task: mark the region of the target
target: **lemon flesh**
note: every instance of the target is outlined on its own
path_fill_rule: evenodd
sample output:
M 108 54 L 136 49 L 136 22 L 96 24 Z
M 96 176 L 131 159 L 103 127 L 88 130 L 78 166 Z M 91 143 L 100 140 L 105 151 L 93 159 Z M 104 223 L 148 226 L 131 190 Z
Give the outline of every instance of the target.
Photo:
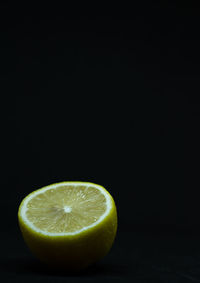
M 21 231 L 25 241 L 32 252 L 42 261 L 56 268 L 62 268 L 73 270 L 80 270 L 90 265 L 105 256 L 109 251 L 114 241 L 117 229 L 117 213 L 115 203 L 112 197 L 106 189 L 99 185 L 85 182 L 63 182 L 47 186 L 33 192 L 23 199 L 18 210 L 18 218 Z

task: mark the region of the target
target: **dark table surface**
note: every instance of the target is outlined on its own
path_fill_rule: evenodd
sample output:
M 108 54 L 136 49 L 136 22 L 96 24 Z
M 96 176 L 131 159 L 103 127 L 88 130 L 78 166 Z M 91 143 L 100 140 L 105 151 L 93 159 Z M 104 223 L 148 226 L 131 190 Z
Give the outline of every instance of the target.
M 84 281 L 107 282 L 113 281 L 120 282 L 200 282 L 200 246 L 199 235 L 175 233 L 168 233 L 154 234 L 146 232 L 123 231 L 119 231 L 115 243 L 110 252 L 106 257 L 95 265 L 89 268 L 83 272 L 78 274 L 66 274 L 49 270 L 38 262 L 30 253 L 26 247 L 21 237 L 20 233 L 1 233 L 1 241 L 0 272 L 4 282 L 28 282 L 32 281 L 43 282 L 80 282 Z

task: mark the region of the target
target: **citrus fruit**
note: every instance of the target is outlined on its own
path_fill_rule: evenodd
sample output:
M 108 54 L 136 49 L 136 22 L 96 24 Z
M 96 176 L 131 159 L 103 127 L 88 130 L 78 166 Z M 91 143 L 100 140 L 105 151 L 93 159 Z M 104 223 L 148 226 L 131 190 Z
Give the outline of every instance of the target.
M 18 219 L 21 232 L 26 243 L 34 255 L 41 261 L 55 268 L 59 268 L 68 270 L 80 270 L 94 263 L 104 257 L 109 251 L 113 244 L 116 235 L 117 227 L 117 212 L 115 202 L 109 192 L 103 187 L 94 183 L 84 182 L 61 182 L 46 186 L 32 192 L 23 199 L 18 210 Z

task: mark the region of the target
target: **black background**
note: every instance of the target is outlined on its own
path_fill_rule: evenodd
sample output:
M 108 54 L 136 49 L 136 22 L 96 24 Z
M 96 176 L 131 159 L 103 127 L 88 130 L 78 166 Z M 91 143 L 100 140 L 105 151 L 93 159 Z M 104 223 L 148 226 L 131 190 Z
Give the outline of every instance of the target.
M 66 280 L 67 275 L 55 274 L 45 270 L 31 256 L 23 243 L 17 222 L 17 210 L 22 199 L 30 192 L 51 183 L 68 180 L 90 181 L 105 186 L 114 197 L 118 208 L 119 228 L 115 244 L 109 255 L 98 265 L 80 276 L 70 277 L 72 281 L 80 280 L 80 277 L 121 280 L 131 277 L 137 280 L 163 280 L 167 278 L 183 282 L 200 278 L 197 271 L 190 271 L 194 266 L 199 268 L 198 242 L 199 232 L 199 121 L 200 110 L 199 87 L 199 39 L 197 7 L 165 1 L 158 4 L 152 3 L 143 3 L 131 9 L 129 16 L 115 13 L 103 16 L 93 15 L 72 15 L 69 10 L 61 9 L 57 10 L 45 8 L 40 14 L 37 7 L 18 7 L 17 11 L 12 7 L 4 6 L 1 10 L 1 82 L 3 98 L 1 106 L 3 115 L 2 136 L 2 163 L 3 171 L 1 196 L 2 274 L 11 282 L 16 275 L 25 280 L 31 277 L 38 280 Z

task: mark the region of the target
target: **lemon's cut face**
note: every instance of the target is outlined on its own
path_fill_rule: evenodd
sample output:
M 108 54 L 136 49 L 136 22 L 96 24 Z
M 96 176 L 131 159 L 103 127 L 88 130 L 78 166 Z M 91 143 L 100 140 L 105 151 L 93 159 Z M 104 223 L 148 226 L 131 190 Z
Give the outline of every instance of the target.
M 108 205 L 110 205 L 105 196 L 102 192 L 92 186 L 70 185 L 60 185 L 55 189 L 48 189 L 42 192 L 39 192 L 27 202 L 27 206 L 24 206 L 25 210 L 27 220 L 32 223 L 38 231 L 57 234 L 81 232 L 79 231 L 93 224 L 105 214 Z
M 23 199 L 18 210 L 18 218 L 21 231 L 25 241 L 32 252 L 42 261 L 56 268 L 60 268 L 68 270 L 79 270 L 84 268 L 104 257 L 109 251 L 114 241 L 117 229 L 117 212 L 114 200 L 107 190 L 101 186 L 96 184 L 85 182 L 63 182 L 47 186 L 33 192 Z

